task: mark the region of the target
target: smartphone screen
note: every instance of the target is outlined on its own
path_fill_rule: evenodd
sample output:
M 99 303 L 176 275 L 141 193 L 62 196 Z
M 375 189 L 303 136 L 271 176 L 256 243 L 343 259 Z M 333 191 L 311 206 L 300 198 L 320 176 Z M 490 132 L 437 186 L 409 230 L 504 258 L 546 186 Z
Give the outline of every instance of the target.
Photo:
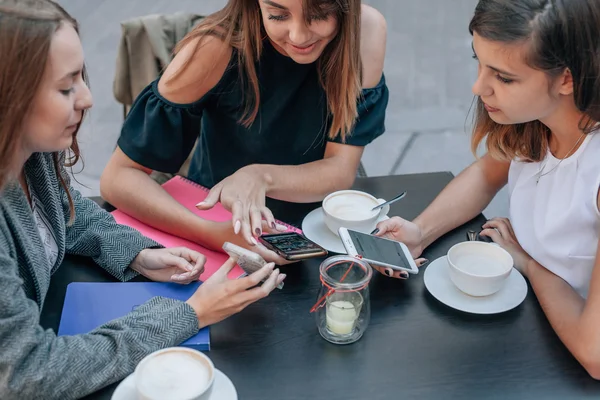
M 348 233 L 358 254 L 364 258 L 369 260 L 382 262 L 390 265 L 394 265 L 408 270 L 412 270 L 411 265 L 399 243 L 365 234 L 349 230 Z
M 289 233 L 269 235 L 265 235 L 260 238 L 261 240 L 266 242 L 282 253 L 289 255 L 294 255 L 312 253 L 318 253 L 323 252 L 322 248 L 299 234 L 294 232 Z

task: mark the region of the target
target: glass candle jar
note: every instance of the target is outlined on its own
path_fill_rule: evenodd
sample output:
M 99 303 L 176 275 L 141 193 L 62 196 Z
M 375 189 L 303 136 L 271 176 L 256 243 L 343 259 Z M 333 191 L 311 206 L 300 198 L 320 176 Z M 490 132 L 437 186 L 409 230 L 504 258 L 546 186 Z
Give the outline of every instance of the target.
M 369 282 L 372 276 L 372 269 L 369 264 L 357 258 L 345 255 L 331 257 L 323 261 L 320 267 L 320 278 L 322 285 L 317 298 L 317 302 L 313 308 L 319 332 L 324 339 L 336 344 L 348 344 L 359 340 L 368 326 L 370 319 Z

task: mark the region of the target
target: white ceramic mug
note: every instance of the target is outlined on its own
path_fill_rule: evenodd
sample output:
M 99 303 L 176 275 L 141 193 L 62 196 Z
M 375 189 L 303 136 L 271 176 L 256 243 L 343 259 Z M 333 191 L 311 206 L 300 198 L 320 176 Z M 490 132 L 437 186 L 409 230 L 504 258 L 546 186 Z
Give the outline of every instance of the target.
M 330 230 L 335 234 L 339 236 L 338 230 L 341 227 L 369 234 L 374 230 L 380 219 L 388 214 L 390 209 L 389 204 L 378 210 L 369 211 L 374 207 L 387 201 L 383 199 L 378 199 L 368 193 L 354 190 L 343 190 L 332 193 L 325 198 L 322 203 L 325 223 Z
M 215 368 L 211 360 L 201 352 L 186 347 L 170 347 L 150 354 L 140 361 L 135 370 L 135 382 L 137 398 L 141 400 L 177 399 L 184 400 L 208 400 L 211 394 L 215 375 Z

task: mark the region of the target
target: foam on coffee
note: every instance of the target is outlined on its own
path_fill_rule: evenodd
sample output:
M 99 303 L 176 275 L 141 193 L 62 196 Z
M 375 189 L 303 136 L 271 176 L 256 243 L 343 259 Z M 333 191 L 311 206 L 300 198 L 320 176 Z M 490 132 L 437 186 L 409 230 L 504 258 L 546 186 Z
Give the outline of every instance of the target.
M 358 221 L 368 219 L 378 214 L 379 211 L 371 211 L 372 208 L 379 204 L 373 199 L 367 196 L 356 193 L 343 193 L 329 198 L 324 206 L 328 213 L 335 217 L 343 220 Z
M 485 276 L 496 276 L 506 272 L 507 268 L 500 260 L 496 260 L 486 255 L 474 254 L 464 254 L 457 257 L 454 261 L 454 265 L 461 270 L 472 275 Z
M 203 360 L 186 353 L 173 351 L 174 352 L 166 352 L 148 360 L 136 374 L 140 374 L 137 380 L 138 389 L 145 395 L 153 399 L 161 399 L 184 400 L 190 399 L 202 393 L 210 383 L 211 375 L 209 367 Z

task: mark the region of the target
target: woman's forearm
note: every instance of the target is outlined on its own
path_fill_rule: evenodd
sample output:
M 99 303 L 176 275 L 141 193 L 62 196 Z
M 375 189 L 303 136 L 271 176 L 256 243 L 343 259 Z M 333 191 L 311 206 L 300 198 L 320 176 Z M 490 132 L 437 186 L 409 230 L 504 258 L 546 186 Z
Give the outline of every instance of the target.
M 492 165 L 499 163 L 482 158 L 470 166 L 453 179 L 424 212 L 419 215 L 414 221 L 421 229 L 423 236 L 423 248 L 428 246 L 445 233 L 467 222 L 477 216 L 486 207 L 501 188 L 506 184 L 508 173 L 508 164 Z

